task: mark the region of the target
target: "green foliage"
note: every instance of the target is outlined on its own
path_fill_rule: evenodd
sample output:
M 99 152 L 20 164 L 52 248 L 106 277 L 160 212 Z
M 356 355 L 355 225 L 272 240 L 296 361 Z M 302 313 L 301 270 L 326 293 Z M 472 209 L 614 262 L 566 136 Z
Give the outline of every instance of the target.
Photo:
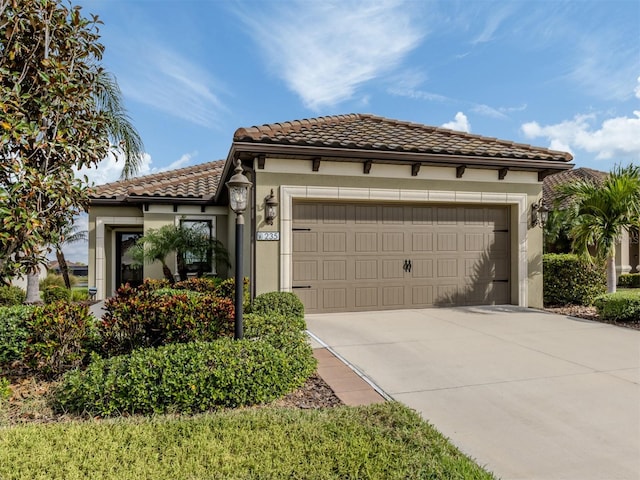
M 140 160 L 143 149 L 140 138 L 131 125 L 122 106 L 116 82 L 100 64 L 104 48 L 99 42 L 99 18 L 83 18 L 80 8 L 60 1 L 22 0 L 2 3 L 0 26 L 0 102 L 2 114 L 0 118 L 0 219 L 0 279 L 27 272 L 45 261 L 46 250 L 42 246 L 52 244 L 60 232 L 88 203 L 87 178 L 76 179 L 75 169 L 97 165 L 111 149 L 124 152 L 126 173 L 131 173 Z
M 75 289 L 71 290 L 71 301 L 75 302 L 79 302 L 88 300 L 89 297 L 88 288 L 81 288 L 79 289 Z
M 22 304 L 26 299 L 26 293 L 20 288 L 16 286 L 0 286 L 0 306 L 13 306 Z
M 66 480 L 76 479 L 131 480 L 146 479 L 163 480 L 190 479 L 227 480 L 233 479 L 382 480 L 430 479 L 435 480 L 488 480 L 494 477 L 462 453 L 414 411 L 395 401 L 363 407 L 345 407 L 317 410 L 270 408 L 231 410 L 189 417 L 159 416 L 103 422 L 68 422 L 46 425 L 19 425 L 4 430 L 0 436 L 0 478 Z M 64 448 L 51 447 L 63 444 Z
M 275 314 L 299 318 L 304 318 L 304 306 L 298 297 L 294 294 L 290 292 L 268 292 L 257 296 L 254 300 L 251 306 L 251 311 L 258 314 L 266 315 Z
M 39 282 L 39 286 L 40 290 L 44 290 L 48 287 L 54 286 L 65 287 L 64 279 L 62 275 L 56 274 L 50 271 L 45 278 L 42 278 Z
M 3 377 L 1 378 L 0 379 L 0 405 L 11 397 L 12 393 L 9 380 Z
M 605 294 L 597 297 L 594 301 L 598 314 L 604 321 L 630 322 L 635 321 L 640 321 L 640 293 L 634 292 L 615 292 L 617 293 Z
M 596 296 L 606 292 L 606 278 L 604 269 L 601 265 L 593 264 L 582 258 L 572 254 L 545 254 L 543 258 L 543 274 L 544 304 L 548 306 L 573 304 L 578 305 L 591 305 Z
M 27 364 L 40 374 L 49 377 L 55 377 L 69 370 L 86 364 L 90 350 L 95 348 L 97 340 L 97 331 L 93 317 L 90 313 L 87 306 L 62 301 L 35 308 L 27 326 L 29 333 L 24 357 Z
M 136 348 L 158 346 L 176 342 L 189 342 L 197 340 L 211 341 L 231 333 L 233 329 L 234 308 L 229 300 L 183 290 L 154 289 L 152 283 L 145 283 L 142 288 L 121 287 L 115 296 L 106 301 L 104 307 L 106 311 L 99 325 L 103 341 L 104 354 L 111 355 L 126 353 Z
M 64 301 L 69 302 L 71 299 L 71 291 L 63 286 L 52 285 L 52 286 L 47 287 L 43 290 L 42 295 L 43 302 L 46 304 L 50 304 L 56 302 Z
M 248 340 L 221 339 L 215 342 L 198 342 L 135 350 L 130 354 L 104 359 L 95 356 L 86 370 L 69 372 L 56 389 L 54 395 L 54 407 L 57 411 L 86 412 L 93 415 L 108 416 L 129 413 L 199 412 L 222 407 L 235 407 L 268 402 L 300 386 L 286 354 L 267 343 Z
M 235 304 L 235 278 L 232 277 L 224 280 L 219 284 L 216 293 L 219 297 L 226 298 Z M 243 283 L 243 308 L 248 311 L 250 304 L 249 279 L 245 277 Z
M 618 286 L 628 288 L 640 288 L 640 273 L 635 273 L 633 274 L 621 274 L 618 280 Z
M 20 305 L 21 306 L 4 307 L 0 307 L 0 364 L 6 364 L 23 358 L 29 332 L 27 325 L 35 307 Z
M 178 282 L 174 286 L 173 288 L 193 291 L 202 293 L 217 294 L 218 292 L 218 286 L 222 283 L 222 279 L 215 277 L 212 278 L 208 277 L 202 277 L 198 278 L 190 278 L 190 279 Z

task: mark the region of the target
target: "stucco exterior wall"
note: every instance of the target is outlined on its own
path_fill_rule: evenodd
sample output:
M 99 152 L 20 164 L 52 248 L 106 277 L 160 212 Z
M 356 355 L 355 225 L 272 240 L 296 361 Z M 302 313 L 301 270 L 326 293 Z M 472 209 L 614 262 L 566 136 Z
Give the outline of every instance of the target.
M 290 250 L 291 219 L 286 209 L 291 207 L 282 199 L 284 190 L 307 199 L 332 199 L 344 201 L 407 202 L 435 202 L 468 204 L 485 203 L 509 205 L 511 214 L 511 279 L 512 303 L 537 308 L 542 307 L 542 229 L 529 227 L 531 205 L 541 197 L 542 182 L 538 182 L 537 172 L 509 171 L 504 180 L 498 180 L 498 170 L 466 169 L 462 178 L 456 178 L 456 167 L 422 167 L 416 176 L 411 176 L 411 165 L 373 164 L 369 174 L 363 174 L 363 163 L 321 161 L 319 172 L 313 172 L 310 160 L 267 158 L 263 170 L 256 168 L 256 231 L 280 232 L 280 241 L 256 241 L 256 293 L 286 289 L 288 273 L 286 255 Z M 279 202 L 279 215 L 273 225 L 267 225 L 264 220 L 264 199 L 273 187 Z

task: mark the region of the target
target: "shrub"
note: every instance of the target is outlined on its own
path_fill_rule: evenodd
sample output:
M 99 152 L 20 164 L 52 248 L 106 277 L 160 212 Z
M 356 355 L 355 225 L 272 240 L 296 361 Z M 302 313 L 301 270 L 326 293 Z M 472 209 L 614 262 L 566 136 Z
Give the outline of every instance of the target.
M 10 306 L 21 305 L 26 299 L 26 293 L 20 288 L 16 286 L 0 286 L 0 306 Z
M 19 305 L 11 307 L 0 307 L 0 364 L 5 364 L 22 359 L 26 345 L 28 334 L 28 330 L 27 323 L 31 316 L 35 307 Z
M 55 286 L 62 287 L 66 287 L 63 276 L 62 275 L 53 273 L 50 271 L 47 276 L 39 281 L 39 287 L 42 292 L 48 287 Z
M 56 285 L 51 286 L 47 287 L 43 290 L 42 295 L 43 302 L 46 304 L 50 304 L 56 302 L 64 301 L 69 302 L 71 299 L 71 291 L 65 287 L 61 287 Z
M 602 265 L 597 265 L 572 254 L 544 254 L 543 260 L 544 305 L 565 305 L 569 304 L 582 305 L 591 305 L 596 296 L 603 294 L 606 290 L 606 277 L 605 270 Z
M 193 278 L 175 283 L 172 287 L 176 289 L 193 291 L 203 293 L 213 294 L 217 293 L 219 285 L 222 283 L 222 279 L 215 277 L 210 278 L 208 277 L 202 277 L 200 278 Z
M 93 317 L 89 312 L 88 306 L 62 301 L 35 308 L 31 317 L 27 323 L 29 332 L 25 354 L 25 362 L 39 373 L 49 377 L 54 377 L 68 370 L 83 365 L 87 362 L 89 353 L 95 347 L 97 339 L 97 332 Z
M 11 397 L 12 393 L 9 380 L 5 378 L 0 378 L 0 405 L 5 401 L 6 401 Z
M 594 301 L 598 314 L 603 320 L 610 321 L 625 322 L 640 321 L 640 293 L 632 292 L 615 292 L 617 293 L 605 294 L 597 297 Z
M 621 274 L 618 279 L 618 286 L 625 288 L 640 288 L 640 273 L 628 274 Z
M 295 318 L 278 315 L 269 315 L 247 314 L 244 318 L 244 330 L 245 338 L 268 343 L 286 355 L 292 368 L 292 375 L 295 375 L 297 380 L 302 383 L 315 371 L 317 363 L 307 337 L 304 331 L 305 326 L 303 318 Z
M 235 306 L 235 278 L 230 278 L 222 281 L 218 286 L 215 292 L 216 296 L 229 299 Z M 249 280 L 245 276 L 243 286 L 243 306 L 246 311 L 249 307 L 250 303 Z
M 110 356 L 129 352 L 137 348 L 159 346 L 177 342 L 183 343 L 197 340 L 211 341 L 223 336 L 230 335 L 233 330 L 234 307 L 229 300 L 183 290 L 136 288 L 124 286 L 117 291 L 117 296 L 107 300 L 104 307 L 106 311 L 99 325 L 103 343 L 103 353 Z
M 93 415 L 110 416 L 125 413 L 199 412 L 222 407 L 234 407 L 269 402 L 302 385 L 286 355 L 268 343 L 259 341 L 222 339 L 215 342 L 199 342 L 169 345 L 153 349 L 140 349 L 126 355 L 103 359 L 95 356 L 86 370 L 69 372 L 54 391 L 53 408 L 57 411 L 87 412 Z
M 79 302 L 88 300 L 89 298 L 88 288 L 81 288 L 79 289 L 75 289 L 71 290 L 71 301 L 75 302 Z
M 265 315 L 277 314 L 289 317 L 304 318 L 304 306 L 298 297 L 294 294 L 290 292 L 269 292 L 256 296 L 251 306 L 251 311 L 258 314 Z

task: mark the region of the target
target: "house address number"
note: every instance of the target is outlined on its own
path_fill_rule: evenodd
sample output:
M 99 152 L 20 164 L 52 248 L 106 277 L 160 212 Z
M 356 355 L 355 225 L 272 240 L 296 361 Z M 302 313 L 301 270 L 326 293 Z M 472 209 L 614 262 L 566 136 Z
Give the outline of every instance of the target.
M 257 240 L 260 241 L 279 241 L 280 239 L 280 232 L 257 232 Z

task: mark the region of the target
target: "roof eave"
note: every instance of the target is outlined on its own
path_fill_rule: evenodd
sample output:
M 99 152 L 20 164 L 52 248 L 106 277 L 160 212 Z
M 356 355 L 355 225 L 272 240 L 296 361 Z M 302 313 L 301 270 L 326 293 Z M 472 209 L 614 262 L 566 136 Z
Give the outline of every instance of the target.
M 183 197 L 157 196 L 120 195 L 111 197 L 90 197 L 89 202 L 90 206 L 130 206 L 146 204 L 158 204 L 173 205 L 177 204 L 184 205 L 215 205 L 214 196 L 210 195 L 199 197 Z

